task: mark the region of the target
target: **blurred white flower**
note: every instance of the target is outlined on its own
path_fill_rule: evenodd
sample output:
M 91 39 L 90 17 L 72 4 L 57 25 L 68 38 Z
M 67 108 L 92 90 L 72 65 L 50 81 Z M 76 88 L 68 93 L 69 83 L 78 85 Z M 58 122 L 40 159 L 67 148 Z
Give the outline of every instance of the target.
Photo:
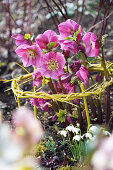
M 22 146 L 19 145 L 19 143 L 17 143 L 17 141 L 13 138 L 10 127 L 8 124 L 1 124 L 0 129 L 0 161 L 1 159 L 7 162 L 12 162 L 17 160 L 21 158 L 23 153 L 23 149 Z
M 101 141 L 97 151 L 95 152 L 92 158 L 92 161 L 91 162 L 94 168 L 94 170 L 109 170 L 107 169 L 112 170 L 113 168 L 113 133 L 111 136 L 106 138 Z
M 24 107 L 20 108 L 22 109 L 17 109 L 13 115 L 13 121 L 14 129 L 10 129 L 12 128 L 7 124 L 0 124 L 0 170 L 22 170 L 26 169 L 33 170 L 37 170 L 41 168 L 39 168 L 36 160 L 32 157 L 26 157 L 26 159 L 24 154 L 29 154 L 27 153 L 34 154 L 34 150 L 32 150 L 33 145 L 35 147 L 37 143 L 41 138 L 43 134 L 43 130 L 41 124 L 39 120 L 35 119 L 33 113 L 28 109 Z
M 107 136 L 111 136 L 111 133 L 107 131 L 103 131 L 103 135 Z
M 40 121 L 35 118 L 32 111 L 24 107 L 20 107 L 22 108 L 16 110 L 13 114 L 13 124 L 15 128 L 15 133 L 17 138 L 18 137 L 23 144 L 24 145 L 35 144 L 40 141 L 41 137 L 42 137 L 44 132 L 43 131 Z
M 13 138 L 10 126 L 7 124 L 1 124 L 0 127 L 0 170 L 13 170 L 12 165 L 14 162 L 22 158 L 24 151 L 22 146 L 20 145 L 19 145 L 18 141 L 15 140 L 15 138 Z
M 97 135 L 99 133 L 100 129 L 99 127 L 92 125 L 89 129 L 89 130 L 93 135 Z
M 80 141 L 81 137 L 81 135 L 77 135 L 73 137 L 73 140 Z
M 91 139 L 92 139 L 92 134 L 90 133 L 86 133 L 85 136 L 86 138 Z
M 67 136 L 67 131 L 66 130 L 62 130 L 57 133 L 65 137 Z
M 13 165 L 15 169 L 13 170 L 38 170 L 37 165 L 38 167 L 38 165 L 35 159 L 34 158 L 29 156 L 30 157 L 26 157 Z

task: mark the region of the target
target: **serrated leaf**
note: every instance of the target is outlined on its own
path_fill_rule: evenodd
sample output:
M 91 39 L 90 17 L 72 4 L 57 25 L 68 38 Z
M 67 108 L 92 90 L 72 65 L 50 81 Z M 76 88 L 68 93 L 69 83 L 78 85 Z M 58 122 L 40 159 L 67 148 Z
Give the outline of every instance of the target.
M 58 42 L 51 42 L 47 44 L 47 46 L 49 49 L 54 48 L 56 47 L 57 43 Z
M 96 59 L 95 57 L 88 57 L 87 60 L 89 63 L 95 63 Z
M 57 112 L 58 120 L 58 121 L 62 122 L 60 123 L 65 122 L 66 118 L 66 116 L 67 112 L 65 108 L 65 110 L 60 109 L 59 112 L 58 114 Z

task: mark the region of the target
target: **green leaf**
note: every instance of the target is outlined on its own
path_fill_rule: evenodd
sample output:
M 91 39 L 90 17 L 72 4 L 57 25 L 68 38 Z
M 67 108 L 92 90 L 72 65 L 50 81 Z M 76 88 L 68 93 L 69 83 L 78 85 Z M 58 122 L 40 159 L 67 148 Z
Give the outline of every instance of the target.
M 76 36 L 77 37 L 81 30 L 81 27 L 79 27 L 79 28 L 76 32 L 75 34 Z
M 62 122 L 60 123 L 65 122 L 66 118 L 67 110 L 66 112 L 66 108 L 65 110 L 59 109 L 59 113 L 57 113 L 58 119 L 58 121 Z
M 57 42 L 51 42 L 47 44 L 47 47 L 48 49 L 55 48 L 57 44 Z
M 67 37 L 64 39 L 69 40 L 73 40 L 73 37 Z
M 98 60 L 94 57 L 88 57 L 87 60 L 89 63 L 95 63 L 96 60 Z

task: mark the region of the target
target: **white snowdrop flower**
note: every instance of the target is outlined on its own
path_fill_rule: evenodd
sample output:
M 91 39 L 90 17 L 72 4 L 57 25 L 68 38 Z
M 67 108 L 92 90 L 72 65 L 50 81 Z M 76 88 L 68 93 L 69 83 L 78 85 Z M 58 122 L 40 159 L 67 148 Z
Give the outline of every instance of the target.
M 65 137 L 67 136 L 67 131 L 66 130 L 62 130 L 57 133 Z
M 99 132 L 99 128 L 96 126 L 91 126 L 89 129 L 90 132 L 94 135 L 95 135 Z
M 66 131 L 67 130 L 71 132 L 73 132 L 74 128 L 74 126 L 72 125 L 70 125 L 66 127 Z
M 81 135 L 77 135 L 73 137 L 73 140 L 80 141 L 81 137 Z
M 91 133 L 88 133 L 84 134 L 81 138 L 83 139 L 85 136 L 86 138 L 91 140 L 92 138 L 92 134 Z
M 96 135 L 92 137 L 91 140 L 92 142 L 96 142 L 97 143 L 96 139 L 97 141 L 97 139 Z
M 75 127 L 72 129 L 72 132 L 78 134 L 80 131 L 80 129 Z
M 103 135 L 107 136 L 111 136 L 111 133 L 107 131 L 105 131 L 104 130 Z
M 85 134 L 86 138 L 92 139 L 92 137 L 91 133 L 87 133 Z

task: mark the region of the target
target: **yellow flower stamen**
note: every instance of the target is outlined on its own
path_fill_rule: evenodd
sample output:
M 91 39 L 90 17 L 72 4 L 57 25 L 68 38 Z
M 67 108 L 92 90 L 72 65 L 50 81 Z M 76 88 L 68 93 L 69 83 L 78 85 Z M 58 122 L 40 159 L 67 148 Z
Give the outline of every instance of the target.
M 27 52 L 27 56 L 31 59 L 36 57 L 36 51 L 34 50 L 29 49 Z
M 58 69 L 59 68 L 58 63 L 55 59 L 52 58 L 47 64 L 48 65 L 48 69 L 54 71 Z

